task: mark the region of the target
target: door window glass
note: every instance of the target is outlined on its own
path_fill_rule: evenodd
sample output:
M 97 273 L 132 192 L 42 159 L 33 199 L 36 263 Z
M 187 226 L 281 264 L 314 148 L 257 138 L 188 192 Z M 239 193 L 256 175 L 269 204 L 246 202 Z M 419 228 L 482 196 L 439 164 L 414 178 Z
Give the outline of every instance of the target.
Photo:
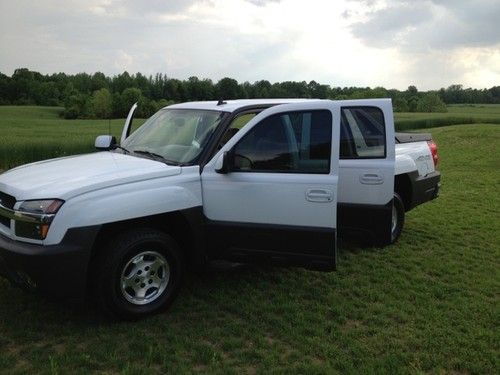
M 378 107 L 345 107 L 341 109 L 340 150 L 340 159 L 367 158 L 385 158 L 386 149 L 385 134 L 385 125 L 383 113 Z
M 257 113 L 244 113 L 235 118 L 231 123 L 229 127 L 224 134 L 219 144 L 217 149 L 220 150 L 236 133 L 254 117 L 255 117 Z
M 265 119 L 258 124 L 240 140 L 233 150 L 234 156 L 234 169 L 238 171 L 270 172 L 307 173 L 323 173 L 328 174 L 330 170 L 331 142 L 332 132 L 332 117 L 330 112 L 325 110 L 293 112 L 273 115 Z

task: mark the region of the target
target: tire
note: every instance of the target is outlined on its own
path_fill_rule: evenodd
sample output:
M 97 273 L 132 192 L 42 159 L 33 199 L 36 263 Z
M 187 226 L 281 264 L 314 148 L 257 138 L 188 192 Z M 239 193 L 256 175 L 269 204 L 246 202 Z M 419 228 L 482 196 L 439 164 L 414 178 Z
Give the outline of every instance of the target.
M 398 193 L 394 193 L 392 213 L 391 226 L 391 244 L 396 242 L 400 236 L 404 225 L 405 217 L 405 210 L 403 201 Z
M 101 253 L 96 259 L 92 282 L 96 299 L 100 306 L 108 315 L 127 320 L 135 320 L 158 312 L 167 308 L 175 298 L 180 288 L 184 272 L 184 264 L 180 248 L 171 236 L 154 229 L 143 228 L 119 234 L 109 241 L 106 248 L 101 248 Z

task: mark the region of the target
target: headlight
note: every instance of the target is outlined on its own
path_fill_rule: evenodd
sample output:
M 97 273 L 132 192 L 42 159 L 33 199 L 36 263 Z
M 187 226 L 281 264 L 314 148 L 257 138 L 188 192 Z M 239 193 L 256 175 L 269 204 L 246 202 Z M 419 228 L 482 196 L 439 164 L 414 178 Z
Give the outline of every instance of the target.
M 50 225 L 55 215 L 64 202 L 64 201 L 56 199 L 47 199 L 45 200 L 37 200 L 25 201 L 17 208 L 15 215 L 15 232 L 17 236 L 22 237 L 42 240 L 46 238 Z
M 64 201 L 56 199 L 52 199 L 48 200 L 40 200 L 24 201 L 17 210 L 19 211 L 28 213 L 41 214 L 55 214 L 59 209 L 64 202 Z

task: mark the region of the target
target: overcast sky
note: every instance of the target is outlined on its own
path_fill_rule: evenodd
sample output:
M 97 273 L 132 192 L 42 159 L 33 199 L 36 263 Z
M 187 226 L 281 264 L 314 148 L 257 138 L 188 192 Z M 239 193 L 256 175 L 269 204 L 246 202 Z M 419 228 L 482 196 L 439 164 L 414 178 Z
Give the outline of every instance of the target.
M 44 73 L 63 72 L 70 73 L 99 71 L 112 75 L 122 72 L 151 74 L 162 72 L 173 78 L 185 79 L 191 76 L 216 80 L 227 76 L 242 81 L 268 80 L 272 82 L 290 80 L 313 80 L 335 86 L 380 86 L 403 89 L 412 84 L 421 89 L 436 89 L 458 83 L 468 87 L 482 88 L 500 85 L 500 0 L 494 0 L 249 0 L 0 0 L 0 72 L 10 75 L 17 67 L 25 67 Z

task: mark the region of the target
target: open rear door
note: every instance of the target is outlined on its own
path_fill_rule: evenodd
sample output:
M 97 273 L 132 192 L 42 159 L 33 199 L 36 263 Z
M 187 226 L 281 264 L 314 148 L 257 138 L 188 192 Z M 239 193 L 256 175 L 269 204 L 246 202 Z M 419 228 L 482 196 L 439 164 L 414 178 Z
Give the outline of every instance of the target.
M 337 228 L 337 199 L 339 164 L 339 135 L 340 113 L 338 105 L 331 101 L 312 101 L 275 106 L 261 112 L 239 131 L 214 157 L 202 170 L 202 184 L 204 213 L 208 220 L 208 233 L 210 240 L 210 254 L 212 258 L 221 259 L 297 265 L 330 270 L 336 268 L 337 250 L 336 240 Z
M 392 206 L 394 190 L 395 150 L 394 126 L 391 99 L 367 99 L 363 100 L 343 101 L 339 102 L 341 115 L 340 134 L 340 178 L 342 182 L 339 188 L 338 216 L 344 232 L 354 234 L 364 239 L 372 239 L 374 243 L 382 245 L 391 243 L 391 230 Z

